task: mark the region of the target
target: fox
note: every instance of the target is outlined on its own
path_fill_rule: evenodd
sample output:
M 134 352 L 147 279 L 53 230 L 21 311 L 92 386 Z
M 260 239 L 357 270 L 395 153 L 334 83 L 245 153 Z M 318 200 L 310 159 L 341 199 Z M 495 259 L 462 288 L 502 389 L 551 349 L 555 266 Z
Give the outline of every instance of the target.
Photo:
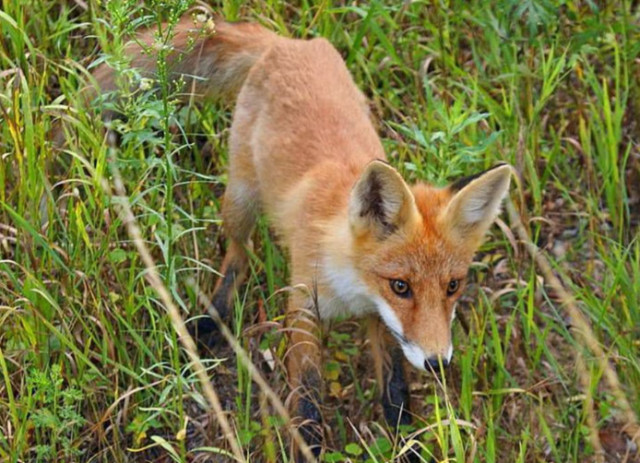
M 198 19 L 198 15 L 186 14 L 177 24 L 166 66 L 173 81 L 183 83 L 197 99 L 220 100 L 235 103 L 228 143 L 229 155 L 228 178 L 221 211 L 227 247 L 212 297 L 212 307 L 224 321 L 230 317 L 236 292 L 246 279 L 253 229 L 260 214 L 266 215 L 280 245 L 287 250 L 291 289 L 285 311 L 289 346 L 285 359 L 293 414 L 301 419 L 300 432 L 317 457 L 325 445 L 321 410 L 322 370 L 319 330 L 325 323 L 340 316 L 351 316 L 367 324 L 385 420 L 393 427 L 411 422 L 409 392 L 406 381 L 405 360 L 417 369 L 438 374 L 452 362 L 453 350 L 451 328 L 470 265 L 508 194 L 513 167 L 505 163 L 440 188 L 420 181 L 410 185 L 387 159 L 364 93 L 358 88 L 338 50 L 325 38 L 298 39 L 281 36 L 256 23 Z M 154 42 L 155 27 L 141 31 L 124 50 L 142 77 L 155 77 L 156 59 L 143 51 Z M 93 73 L 99 93 L 116 91 L 117 73 L 103 62 Z M 216 337 L 217 325 L 209 315 L 199 318 L 192 329 L 200 342 L 206 344 Z M 294 450 L 296 461 L 303 461 L 302 455 Z

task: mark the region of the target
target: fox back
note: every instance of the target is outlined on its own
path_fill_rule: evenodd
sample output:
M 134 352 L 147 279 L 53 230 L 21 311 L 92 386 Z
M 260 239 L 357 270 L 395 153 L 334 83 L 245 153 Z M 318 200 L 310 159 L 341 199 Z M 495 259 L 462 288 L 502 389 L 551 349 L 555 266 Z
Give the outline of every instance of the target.
M 320 316 L 327 319 L 344 312 L 359 315 L 377 313 L 401 343 L 407 357 L 416 367 L 425 368 L 425 363 L 438 356 L 448 359 L 451 355 L 450 325 L 454 315 L 454 304 L 461 291 L 471 258 L 499 211 L 500 202 L 508 190 L 511 169 L 506 164 L 443 189 L 420 183 L 409 187 L 395 169 L 384 162 L 385 155 L 370 116 L 366 100 L 355 84 L 338 51 L 325 39 L 300 40 L 281 37 L 254 23 L 199 22 L 187 15 L 179 22 L 168 64 L 172 76 L 185 78 L 187 89 L 197 97 L 237 99 L 229 141 L 230 169 L 223 210 L 227 234 L 232 240 L 230 257 L 223 265 L 223 271 L 236 259 L 238 269 L 244 267 L 246 256 L 239 249 L 245 246 L 259 210 L 265 210 L 283 245 L 290 249 L 293 283 L 316 289 Z M 140 44 L 151 45 L 154 29 L 144 31 L 126 49 L 142 75 L 154 76 L 156 61 L 142 50 Z M 94 74 L 103 92 L 114 89 L 115 76 L 112 70 L 103 64 Z

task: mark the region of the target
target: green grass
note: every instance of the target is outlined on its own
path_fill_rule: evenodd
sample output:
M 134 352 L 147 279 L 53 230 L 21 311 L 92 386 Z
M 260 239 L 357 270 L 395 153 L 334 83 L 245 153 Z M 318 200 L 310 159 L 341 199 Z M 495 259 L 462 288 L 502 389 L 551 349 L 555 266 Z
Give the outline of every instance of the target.
M 602 360 L 616 370 L 632 414 L 640 414 L 640 147 L 640 10 L 634 2 L 528 1 L 299 2 L 295 5 L 269 0 L 216 2 L 212 7 L 230 19 L 256 20 L 283 34 L 296 37 L 326 36 L 340 50 L 356 80 L 369 97 L 389 159 L 409 179 L 443 183 L 503 161 L 514 164 L 521 179 L 511 195 L 534 242 L 548 254 L 553 268 L 586 316 L 607 358 L 597 358 L 584 344 L 564 306 L 523 247 L 516 243 L 511 222 L 493 228 L 474 265 L 455 329 L 456 361 L 443 385 L 418 372 L 411 373 L 416 436 L 425 459 L 462 462 L 537 462 L 640 461 L 638 454 L 616 455 L 637 429 L 623 427 L 630 418 L 603 377 Z M 230 107 L 178 107 L 176 91 L 161 72 L 159 93 L 137 88 L 120 103 L 127 122 L 112 123 L 123 139 L 118 149 L 107 146 L 98 103 L 86 108 L 78 91 L 88 84 L 94 63 L 106 60 L 124 72 L 123 86 L 136 79 L 121 51 L 128 35 L 140 26 L 169 21 L 157 42 L 170 41 L 172 24 L 191 2 L 177 2 L 5 0 L 0 11 L 0 461 L 199 461 L 229 451 L 160 299 L 145 279 L 146 270 L 123 225 L 115 197 L 104 186 L 113 183 L 112 162 L 119 167 L 132 208 L 163 281 L 186 319 L 202 313 L 197 287 L 210 296 L 224 250 L 219 213 L 224 186 Z M 347 320 L 335 323 L 326 331 L 325 417 L 330 430 L 326 461 L 363 460 L 386 461 L 404 449 L 383 425 L 368 352 L 357 324 Z M 281 328 L 287 278 L 286 258 L 263 221 L 255 232 L 251 279 L 238 296 L 233 331 L 283 400 L 288 392 L 280 359 L 287 350 Z M 223 347 L 204 363 L 250 461 L 287 461 L 289 434 L 232 350 Z M 57 123 L 65 128 L 66 147 L 56 149 L 49 139 Z M 275 368 L 264 366 L 265 351 L 274 354 Z

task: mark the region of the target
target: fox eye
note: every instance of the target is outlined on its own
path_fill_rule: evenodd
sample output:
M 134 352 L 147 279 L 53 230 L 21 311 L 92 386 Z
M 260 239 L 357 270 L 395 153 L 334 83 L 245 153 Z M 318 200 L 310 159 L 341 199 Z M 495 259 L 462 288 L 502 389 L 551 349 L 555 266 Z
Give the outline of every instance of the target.
M 394 280 L 390 280 L 390 285 L 395 294 L 403 298 L 407 298 L 411 296 L 411 290 L 409 285 L 407 281 L 396 279 L 392 279 Z
M 455 279 L 450 281 L 447 288 L 447 296 L 451 296 L 457 292 L 459 288 L 460 284 L 460 280 Z

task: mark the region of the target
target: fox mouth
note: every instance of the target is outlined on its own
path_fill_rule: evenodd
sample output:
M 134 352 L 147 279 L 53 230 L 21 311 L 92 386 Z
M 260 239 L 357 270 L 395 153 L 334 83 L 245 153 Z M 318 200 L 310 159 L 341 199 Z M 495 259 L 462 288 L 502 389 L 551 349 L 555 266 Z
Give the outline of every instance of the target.
M 424 352 L 419 346 L 412 342 L 404 342 L 406 343 L 401 343 L 401 345 L 405 358 L 416 368 L 423 371 L 427 371 L 425 363 L 427 357 Z
M 440 365 L 428 360 L 432 356 L 427 356 L 419 346 L 405 337 L 402 333 L 388 326 L 389 331 L 398 342 L 406 359 L 416 368 L 423 371 L 431 372 L 439 376 L 442 375 L 443 370 Z M 446 357 L 442 359 L 442 364 L 445 368 L 449 365 L 453 351 L 453 346 L 450 344 Z
M 405 357 L 415 368 L 425 371 L 427 371 L 425 364 L 426 357 L 422 349 L 418 345 L 413 342 L 408 340 L 403 334 L 387 325 L 388 330 L 399 343 Z

